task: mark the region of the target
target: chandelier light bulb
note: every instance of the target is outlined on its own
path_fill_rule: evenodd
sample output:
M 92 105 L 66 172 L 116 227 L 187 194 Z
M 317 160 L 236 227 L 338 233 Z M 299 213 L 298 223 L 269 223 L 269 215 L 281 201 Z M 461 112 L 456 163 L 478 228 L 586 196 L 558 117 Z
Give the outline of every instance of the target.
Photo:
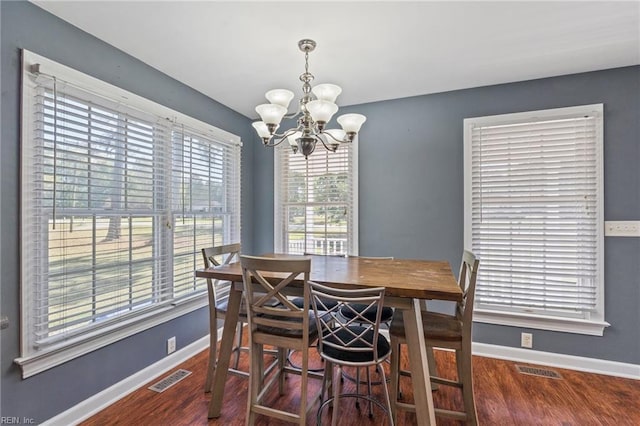
M 293 146 L 297 147 L 297 138 L 298 140 L 301 136 L 302 138 L 302 132 L 298 131 L 289 136 L 288 136 L 287 140 L 290 145 L 290 146 L 295 147 Z
M 262 104 L 255 107 L 256 112 L 261 116 L 262 121 L 268 125 L 278 125 L 281 121 L 287 110 L 284 106 L 276 104 Z
M 353 114 L 345 114 L 337 118 L 337 122 L 341 125 L 344 131 L 348 133 L 358 133 L 362 125 L 366 120 L 365 116 L 360 114 L 356 114 L 352 113 Z
M 337 97 L 342 91 L 341 87 L 333 84 L 328 84 L 319 84 L 312 88 L 312 92 L 316 97 L 319 100 L 335 103 Z
M 258 122 L 253 122 L 252 125 L 256 131 L 259 136 L 260 137 L 264 139 L 268 139 L 272 136 L 266 124 L 262 121 L 256 121 Z
M 284 89 L 275 89 L 268 91 L 265 95 L 266 98 L 270 103 L 280 105 L 287 109 L 288 109 L 290 103 L 294 96 L 294 92 Z
M 338 107 L 335 103 L 321 100 L 315 100 L 310 102 L 305 106 L 311 115 L 312 119 L 316 122 L 327 123 L 338 110 Z

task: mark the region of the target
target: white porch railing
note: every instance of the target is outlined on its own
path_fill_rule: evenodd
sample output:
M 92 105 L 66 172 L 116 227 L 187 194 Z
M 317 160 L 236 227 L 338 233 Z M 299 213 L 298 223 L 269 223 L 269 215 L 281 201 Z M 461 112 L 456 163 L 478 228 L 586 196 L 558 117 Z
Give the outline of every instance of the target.
M 289 240 L 287 253 L 298 254 L 308 253 L 330 255 L 347 254 L 348 250 L 347 242 L 347 238 L 328 238 L 320 239 L 308 236 L 305 240 Z

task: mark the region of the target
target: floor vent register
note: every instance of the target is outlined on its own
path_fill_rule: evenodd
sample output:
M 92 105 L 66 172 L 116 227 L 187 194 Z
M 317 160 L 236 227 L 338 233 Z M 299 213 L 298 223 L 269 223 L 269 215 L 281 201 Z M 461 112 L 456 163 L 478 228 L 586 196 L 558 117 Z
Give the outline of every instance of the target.
M 151 386 L 147 389 L 160 393 L 182 380 L 191 374 L 191 371 L 180 369 L 173 373 Z
M 544 368 L 524 366 L 520 365 L 515 365 L 516 368 L 520 373 L 525 374 L 543 377 L 558 379 L 562 379 L 562 376 L 554 370 Z

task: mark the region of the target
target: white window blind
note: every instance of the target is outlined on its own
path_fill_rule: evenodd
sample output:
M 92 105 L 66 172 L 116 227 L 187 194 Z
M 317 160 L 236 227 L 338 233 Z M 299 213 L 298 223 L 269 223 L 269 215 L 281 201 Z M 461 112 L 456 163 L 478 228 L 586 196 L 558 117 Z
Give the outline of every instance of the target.
M 466 120 L 467 166 L 468 195 L 465 200 L 467 204 L 467 244 L 482 261 L 477 283 L 476 306 L 479 310 L 503 310 L 542 315 L 587 319 L 601 316 L 603 305 L 602 276 L 602 106 L 597 105 Z
M 200 250 L 205 247 L 221 245 L 240 240 L 240 219 L 238 213 L 240 209 L 240 147 L 236 145 L 225 145 L 217 143 L 209 137 L 181 125 L 173 134 L 174 139 L 172 161 L 172 189 L 173 199 L 172 212 L 174 227 L 173 240 L 174 272 L 173 276 L 175 296 L 187 295 L 193 291 L 206 290 L 205 280 L 193 280 L 193 270 L 204 266 Z
M 318 254 L 357 254 L 357 173 L 356 158 L 357 142 L 349 144 L 342 144 L 336 152 L 330 152 L 318 147 L 307 159 L 301 154 L 294 154 L 291 149 L 283 144 L 277 148 L 275 157 L 276 165 L 275 239 L 277 251 L 295 254 L 311 253 Z
M 33 317 L 36 346 L 46 345 L 91 325 L 167 298 L 170 280 L 162 273 L 160 251 L 154 248 L 152 235 L 162 218 L 162 202 L 153 196 L 155 185 L 162 185 L 161 169 L 154 167 L 154 161 L 162 161 L 163 150 L 154 150 L 154 144 L 164 145 L 162 141 L 170 131 L 165 121 L 92 100 L 80 90 L 45 77 L 37 87 L 38 95 L 33 99 L 35 114 L 32 118 L 36 128 L 33 156 L 25 159 L 33 170 L 28 185 L 33 187 L 32 209 L 27 210 L 32 227 L 25 236 L 24 245 L 33 249 L 24 252 L 32 261 L 34 290 Z
M 130 94 L 118 96 L 122 91 L 104 83 L 98 84 L 101 93 L 86 86 L 83 75 L 32 54 L 24 53 L 34 61 L 47 62 L 51 73 L 25 71 L 23 92 L 22 199 L 22 309 L 23 361 L 35 356 L 129 325 L 156 312 L 162 312 L 191 297 L 203 297 L 206 292 L 205 282 L 194 278 L 194 270 L 202 266 L 201 247 L 240 241 L 240 142 L 228 140 L 223 132 L 176 113 L 169 120 L 166 108 Z M 65 79 L 55 75 L 58 66 Z M 75 72 L 81 83 L 72 82 Z

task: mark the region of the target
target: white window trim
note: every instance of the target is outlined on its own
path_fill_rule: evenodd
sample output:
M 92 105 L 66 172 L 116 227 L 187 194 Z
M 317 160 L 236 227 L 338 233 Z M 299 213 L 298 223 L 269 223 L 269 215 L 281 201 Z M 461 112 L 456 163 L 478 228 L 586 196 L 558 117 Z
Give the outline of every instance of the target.
M 572 319 L 560 317 L 546 316 L 540 316 L 536 317 L 526 314 L 511 312 L 505 312 L 475 309 L 473 320 L 474 322 L 534 329 L 598 336 L 603 336 L 604 329 L 610 325 L 607 321 Z
M 27 339 L 22 336 L 30 331 L 29 313 L 25 309 L 21 309 L 21 355 L 13 361 L 21 367 L 23 379 L 31 376 L 150 328 L 172 320 L 208 305 L 206 290 L 178 301 L 173 301 L 132 318 L 97 329 L 93 332 L 58 344 L 37 352 L 31 353 Z M 240 137 L 145 98 L 63 65 L 37 54 L 22 49 L 22 74 L 30 73 L 33 65 L 38 64 L 40 72 L 58 77 L 63 80 L 72 81 L 77 86 L 101 96 L 112 99 L 123 98 L 128 105 L 181 123 L 198 130 L 205 136 L 237 146 L 243 146 Z M 22 120 L 21 137 L 23 141 L 33 140 L 34 135 L 30 120 Z M 22 102 L 21 109 L 22 117 L 32 116 L 31 102 Z M 30 306 L 28 299 L 30 293 L 21 289 L 21 306 Z M 27 79 L 23 82 L 23 90 L 32 91 L 35 85 Z M 25 276 L 24 270 L 29 267 L 24 256 L 21 260 L 21 276 Z M 26 200 L 26 193 L 29 189 L 22 185 L 22 199 Z M 23 181 L 28 171 L 22 169 Z M 25 285 L 21 277 L 21 286 Z
M 352 246 L 354 252 L 348 254 L 356 256 L 359 254 L 359 190 L 358 149 L 359 145 L 357 135 L 352 143 L 352 151 L 353 160 L 352 164 L 354 177 L 352 175 L 354 203 L 352 203 L 353 207 L 353 227 L 351 234 L 353 239 Z M 283 246 L 283 224 L 279 217 L 279 209 L 278 202 L 280 199 L 280 186 L 277 181 L 282 174 L 281 167 L 277 157 L 277 148 L 273 150 L 274 172 L 274 252 Z M 324 149 L 322 146 L 317 149 Z
M 145 315 L 132 318 L 125 322 L 117 323 L 100 330 L 96 330 L 93 334 L 70 340 L 32 355 L 17 358 L 13 361 L 22 368 L 22 379 L 27 378 L 83 355 L 153 327 L 172 320 L 201 308 L 206 307 L 208 303 L 206 291 L 195 297 L 185 300 L 178 304 L 167 304 L 164 308 L 155 310 Z
M 602 336 L 605 328 L 611 325 L 605 321 L 604 312 L 605 285 L 604 280 L 604 192 L 603 163 L 603 130 L 604 124 L 596 126 L 596 141 L 597 185 L 599 190 L 596 196 L 598 205 L 597 220 L 599 224 L 597 237 L 600 243 L 597 254 L 597 261 L 599 265 L 597 280 L 597 290 L 598 298 L 596 311 L 587 319 L 570 318 L 519 312 L 511 312 L 495 310 L 479 309 L 474 310 L 474 322 L 581 334 Z M 557 118 L 563 115 L 572 116 L 578 114 L 597 114 L 603 119 L 603 104 L 592 104 L 579 106 L 472 118 L 464 119 L 464 248 L 472 248 L 471 229 L 471 166 L 471 137 L 472 125 L 493 124 L 499 119 L 501 123 L 531 119 Z

